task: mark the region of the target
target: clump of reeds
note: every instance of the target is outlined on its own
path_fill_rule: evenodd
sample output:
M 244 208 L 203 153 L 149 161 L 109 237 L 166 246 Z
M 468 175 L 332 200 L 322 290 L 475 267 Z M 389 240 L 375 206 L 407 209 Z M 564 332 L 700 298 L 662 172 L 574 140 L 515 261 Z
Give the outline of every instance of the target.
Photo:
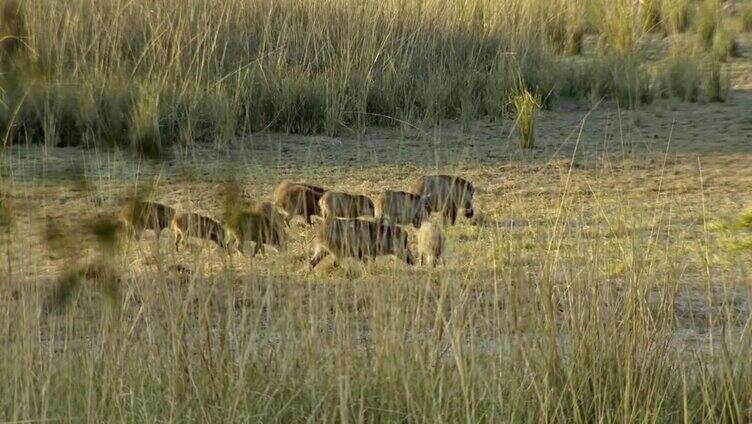
M 513 97 L 512 101 L 516 117 L 515 122 L 520 134 L 520 144 L 522 148 L 530 148 L 534 147 L 535 141 L 535 128 L 537 117 L 542 105 L 541 97 L 530 92 L 527 88 L 523 88 L 517 95 Z
M 750 230 L 752 230 L 752 207 L 749 207 L 742 211 L 742 212 L 740 216 L 740 223 L 743 228 Z
M 730 57 L 738 57 L 738 45 L 736 41 L 736 35 L 732 30 L 725 28 L 717 31 L 713 42 L 712 53 L 719 61 L 725 62 Z
M 656 32 L 661 31 L 664 19 L 663 12 L 663 5 L 662 0 L 643 0 L 641 3 L 641 10 L 640 10 L 643 28 L 643 32 Z
M 707 50 L 712 50 L 716 33 L 720 29 L 722 18 L 722 12 L 721 5 L 719 0 L 704 0 L 698 10 L 696 27 L 698 42 L 700 46 Z
M 640 9 L 629 5 L 624 1 L 617 1 L 607 5 L 605 1 L 597 17 L 597 27 L 599 34 L 598 46 L 601 53 L 607 55 L 625 57 L 631 57 L 636 54 L 639 44 L 639 40 L 645 29 L 640 18 Z
M 159 94 L 154 92 L 147 88 L 142 88 L 132 107 L 129 124 L 129 136 L 131 148 L 137 153 L 149 159 L 156 160 L 161 160 L 163 153 L 162 133 L 160 129 L 160 119 L 159 111 L 160 101 Z
M 708 101 L 713 102 L 723 102 L 727 99 L 730 86 L 728 76 L 723 73 L 722 65 L 718 59 L 710 59 L 706 72 L 705 91 Z
M 14 61 L 16 55 L 24 49 L 26 45 L 25 39 L 28 37 L 26 21 L 21 3 L 15 0 L 5 0 L 0 7 L 0 66 L 6 67 Z
M 702 72 L 700 59 L 691 54 L 687 54 L 681 46 L 677 46 L 672 51 L 668 58 L 665 59 L 658 68 L 657 75 L 657 88 L 660 94 L 664 96 L 673 96 L 683 101 L 694 102 L 698 100 L 699 95 L 702 83 Z
M 741 31 L 747 33 L 752 31 L 752 2 L 744 2 L 740 5 L 739 14 L 739 18 L 741 23 L 740 27 Z
M 672 34 L 680 34 L 686 32 L 689 28 L 691 20 L 693 5 L 691 0 L 664 0 L 662 4 L 663 20 L 663 24 L 667 33 Z

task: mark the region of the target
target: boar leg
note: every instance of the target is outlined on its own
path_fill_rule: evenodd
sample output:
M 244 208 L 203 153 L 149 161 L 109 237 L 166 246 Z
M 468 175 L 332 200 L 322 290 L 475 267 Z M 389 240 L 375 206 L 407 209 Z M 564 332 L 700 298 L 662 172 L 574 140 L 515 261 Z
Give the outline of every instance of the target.
M 317 247 L 316 251 L 315 252 L 309 261 L 309 263 L 310 269 L 314 269 L 327 255 L 329 253 L 325 250 Z
M 180 233 L 176 233 L 175 249 L 177 253 L 180 249 L 181 244 L 182 246 L 183 237 L 184 236 Z
M 255 241 L 254 239 L 254 248 L 251 254 L 251 257 L 255 257 L 258 252 L 262 250 L 263 245 L 260 240 L 256 239 Z
M 448 206 L 444 211 L 444 217 L 443 221 L 445 225 L 448 224 L 455 225 L 457 215 L 457 211 L 456 207 L 450 206 Z
M 285 211 L 283 210 L 284 213 L 282 215 L 279 219 L 280 219 L 285 227 L 289 227 L 289 222 L 291 218 L 291 215 Z
M 232 235 L 231 240 L 232 244 L 234 245 L 236 250 L 242 254 L 244 254 L 244 236 Z M 230 244 L 228 241 L 228 248 Z

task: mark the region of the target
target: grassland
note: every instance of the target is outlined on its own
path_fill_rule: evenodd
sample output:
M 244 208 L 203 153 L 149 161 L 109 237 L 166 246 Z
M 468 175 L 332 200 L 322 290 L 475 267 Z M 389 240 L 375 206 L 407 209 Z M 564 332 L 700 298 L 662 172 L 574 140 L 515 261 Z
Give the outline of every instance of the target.
M 245 133 L 271 129 L 294 133 L 338 135 L 360 132 L 368 125 L 396 125 L 404 121 L 430 128 L 443 119 L 460 118 L 466 126 L 476 118 L 504 119 L 514 115 L 513 98 L 522 88 L 541 98 L 546 108 L 560 101 L 614 99 L 624 108 L 635 108 L 667 95 L 690 101 L 724 100 L 729 64 L 739 55 L 737 38 L 747 35 L 747 4 L 709 0 L 649 1 L 637 8 L 633 0 L 620 0 L 386 1 L 368 1 L 230 0 L 106 1 L 22 2 L 6 0 L 3 7 L 0 55 L 3 69 L 0 117 L 5 143 L 38 142 L 58 146 L 126 147 L 149 156 L 159 156 L 163 146 L 176 144 L 188 147 L 201 142 L 229 144 Z
M 718 2 L 646 2 L 656 9 L 632 9 L 630 3 L 513 1 L 466 3 L 425 1 L 362 2 L 164 1 L 161 8 L 143 1 L 25 2 L 24 47 L 4 45 L 3 106 L 6 135 L 0 174 L 0 422 L 68 421 L 357 422 L 749 422 L 752 418 L 751 322 L 752 204 L 752 39 L 744 31 L 749 5 L 735 2 L 737 13 Z M 413 176 L 436 171 L 461 174 L 477 183 L 476 216 L 447 229 L 447 263 L 436 269 L 409 267 L 390 257 L 365 266 L 348 260 L 335 269 L 328 260 L 312 273 L 306 266 L 312 230 L 296 220 L 290 228 L 290 251 L 249 258 L 194 240 L 186 251 L 175 252 L 168 232 L 141 240 L 113 239 L 108 223 L 122 199 L 140 190 L 154 200 L 219 217 L 224 207 L 224 191 L 238 183 L 246 200 L 267 199 L 281 179 L 304 180 L 373 196 L 385 188 L 403 188 Z M 523 88 L 545 100 L 533 123 L 535 144 L 522 150 L 510 99 Z M 732 56 L 723 39 L 727 31 L 736 42 Z M 484 81 L 470 90 L 465 77 Z

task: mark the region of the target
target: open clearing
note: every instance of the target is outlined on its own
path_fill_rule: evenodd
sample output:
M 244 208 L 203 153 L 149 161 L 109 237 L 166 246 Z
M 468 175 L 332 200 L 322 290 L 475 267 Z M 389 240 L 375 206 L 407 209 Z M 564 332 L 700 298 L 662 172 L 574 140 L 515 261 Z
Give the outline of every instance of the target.
M 178 419 L 199 418 L 176 407 L 156 407 L 168 398 L 181 402 L 201 401 L 204 419 L 240 419 L 253 411 L 268 419 L 299 416 L 326 418 L 331 411 L 317 410 L 317 402 L 341 402 L 343 396 L 362 396 L 347 404 L 347 414 L 369 414 L 369 407 L 391 408 L 404 419 L 417 404 L 429 408 L 411 417 L 488 415 L 516 421 L 503 402 L 523 408 L 538 389 L 555 363 L 513 363 L 548 352 L 559 352 L 558 365 L 590 352 L 602 366 L 619 366 L 647 355 L 644 372 L 677 379 L 698 361 L 710 365 L 725 355 L 746 355 L 749 339 L 752 232 L 741 224 L 741 213 L 749 206 L 752 183 L 752 95 L 739 88 L 725 104 L 658 103 L 633 112 L 605 103 L 592 110 L 546 111 L 539 117 L 538 149 L 519 151 L 509 122 L 475 122 L 468 133 L 450 121 L 429 135 L 415 129 L 372 129 L 358 138 L 255 134 L 238 147 L 204 148 L 161 164 L 133 161 L 119 153 L 69 148 L 12 147 L 3 158 L 11 173 L 3 178 L 3 191 L 16 223 L 4 238 L 0 263 L 8 284 L 2 284 L 3 357 L 31 354 L 47 393 L 26 385 L 27 373 L 5 368 L 4 375 L 15 376 L 16 393 L 60 413 L 75 404 L 96 422 L 101 402 L 130 414 Z M 43 230 L 50 219 L 75 229 L 100 214 L 115 212 L 119 201 L 139 184 L 157 182 L 152 198 L 181 208 L 219 216 L 223 183 L 236 178 L 248 199 L 267 199 L 280 179 L 302 180 L 373 196 L 384 188 L 403 188 L 413 176 L 438 170 L 468 176 L 478 187 L 475 218 L 448 229 L 447 263 L 437 270 L 410 268 L 391 257 L 366 266 L 350 260 L 333 269 L 328 262 L 312 273 L 306 267 L 312 231 L 296 219 L 290 229 L 290 251 L 248 259 L 236 254 L 228 257 L 212 245 L 194 240 L 189 250 L 176 255 L 167 231 L 158 245 L 150 232 L 141 242 L 131 241 L 126 254 L 116 259 L 123 283 L 112 300 L 96 281 L 85 282 L 68 307 L 59 310 L 48 303 L 61 274 L 98 256 L 90 236 L 83 236 L 82 250 L 58 252 L 46 247 Z M 412 389 L 398 378 L 454 379 L 466 371 L 475 377 L 468 387 L 452 386 L 450 399 L 408 399 Z M 503 381 L 521 392 L 494 403 L 482 387 Z M 90 380 L 64 396 L 59 393 L 79 371 Z M 261 397 L 230 412 L 227 401 Z M 353 386 L 353 393 L 320 392 L 344 384 Z M 26 330 L 40 337 L 22 343 L 17 337 Z M 100 373 L 100 362 L 126 367 Z M 113 397 L 116 387 L 129 387 L 124 399 Z M 625 338 L 613 346 L 600 344 L 619 334 Z M 109 394 L 88 399 L 90 386 Z M 113 327 L 125 332 L 114 341 L 108 335 Z M 309 361 L 315 368 L 295 368 L 296 361 Z M 135 401 L 141 413 L 128 410 Z M 382 390 L 395 392 L 380 398 Z

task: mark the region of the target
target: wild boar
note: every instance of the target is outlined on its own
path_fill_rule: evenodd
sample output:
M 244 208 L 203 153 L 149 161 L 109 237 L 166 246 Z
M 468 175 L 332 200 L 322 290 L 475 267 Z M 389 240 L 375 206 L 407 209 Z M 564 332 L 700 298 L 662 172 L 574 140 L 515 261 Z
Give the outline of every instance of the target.
M 341 192 L 328 191 L 323 195 L 319 201 L 319 206 L 321 211 L 321 215 L 325 220 L 336 217 L 343 218 L 374 217 L 374 206 L 372 200 L 366 196 Z
M 444 175 L 421 176 L 410 185 L 410 191 L 421 196 L 429 196 L 431 212 L 442 212 L 444 223 L 448 223 L 455 224 L 457 215 L 459 209 L 464 209 L 464 214 L 466 218 L 471 218 L 474 216 L 473 203 L 473 197 L 476 189 L 471 182 L 458 176 Z
M 253 204 L 250 209 L 251 212 L 255 212 L 265 216 L 272 226 L 281 225 L 286 225 L 286 215 L 273 202 L 264 201 Z
M 305 217 L 306 223 L 312 226 L 311 216 L 316 215 L 321 215 L 321 211 L 318 202 L 328 190 L 318 186 L 302 183 L 292 183 L 288 181 L 282 181 L 275 191 L 275 204 L 286 213 L 285 224 L 289 226 L 289 222 L 295 215 L 300 215 Z
M 264 252 L 264 245 L 267 244 L 273 246 L 279 251 L 285 251 L 287 243 L 286 236 L 282 220 L 275 218 L 273 214 L 265 213 L 262 207 L 255 210 L 240 213 L 232 217 L 227 223 L 228 231 L 236 243 L 237 248 L 242 254 L 244 251 L 244 245 L 246 241 L 254 241 L 254 247 L 251 256 L 255 256 L 259 251 Z
M 222 248 L 228 248 L 228 237 L 222 224 L 211 218 L 196 213 L 184 212 L 176 215 L 171 224 L 171 228 L 176 238 L 175 245 L 176 251 L 179 251 L 181 246 L 184 245 L 186 237 L 193 237 L 200 238 L 212 241 Z
M 161 232 L 164 228 L 169 228 L 173 219 L 176 214 L 176 210 L 169 206 L 154 202 L 135 200 L 130 200 L 124 204 L 119 215 L 119 219 L 126 230 L 139 240 L 144 230 L 153 230 L 158 239 Z
M 314 252 L 309 262 L 310 268 L 315 268 L 317 264 L 329 254 L 333 256 L 336 265 L 341 258 L 351 257 L 366 261 L 381 255 L 394 255 L 403 260 L 410 265 L 414 265 L 414 259 L 409 247 L 407 233 L 398 226 L 386 224 L 382 221 L 377 221 L 358 219 L 327 219 L 318 226 L 313 244 Z
M 377 219 L 387 220 L 389 223 L 403 225 L 412 224 L 415 228 L 419 228 L 422 222 L 428 219 L 430 212 L 430 195 L 425 197 L 415 194 L 402 191 L 394 191 L 386 190 L 379 195 L 375 202 L 375 215 Z
M 423 223 L 418 232 L 417 235 L 419 262 L 421 266 L 428 265 L 435 266 L 439 263 L 443 263 L 444 240 L 444 236 L 441 228 L 437 225 L 428 221 Z

